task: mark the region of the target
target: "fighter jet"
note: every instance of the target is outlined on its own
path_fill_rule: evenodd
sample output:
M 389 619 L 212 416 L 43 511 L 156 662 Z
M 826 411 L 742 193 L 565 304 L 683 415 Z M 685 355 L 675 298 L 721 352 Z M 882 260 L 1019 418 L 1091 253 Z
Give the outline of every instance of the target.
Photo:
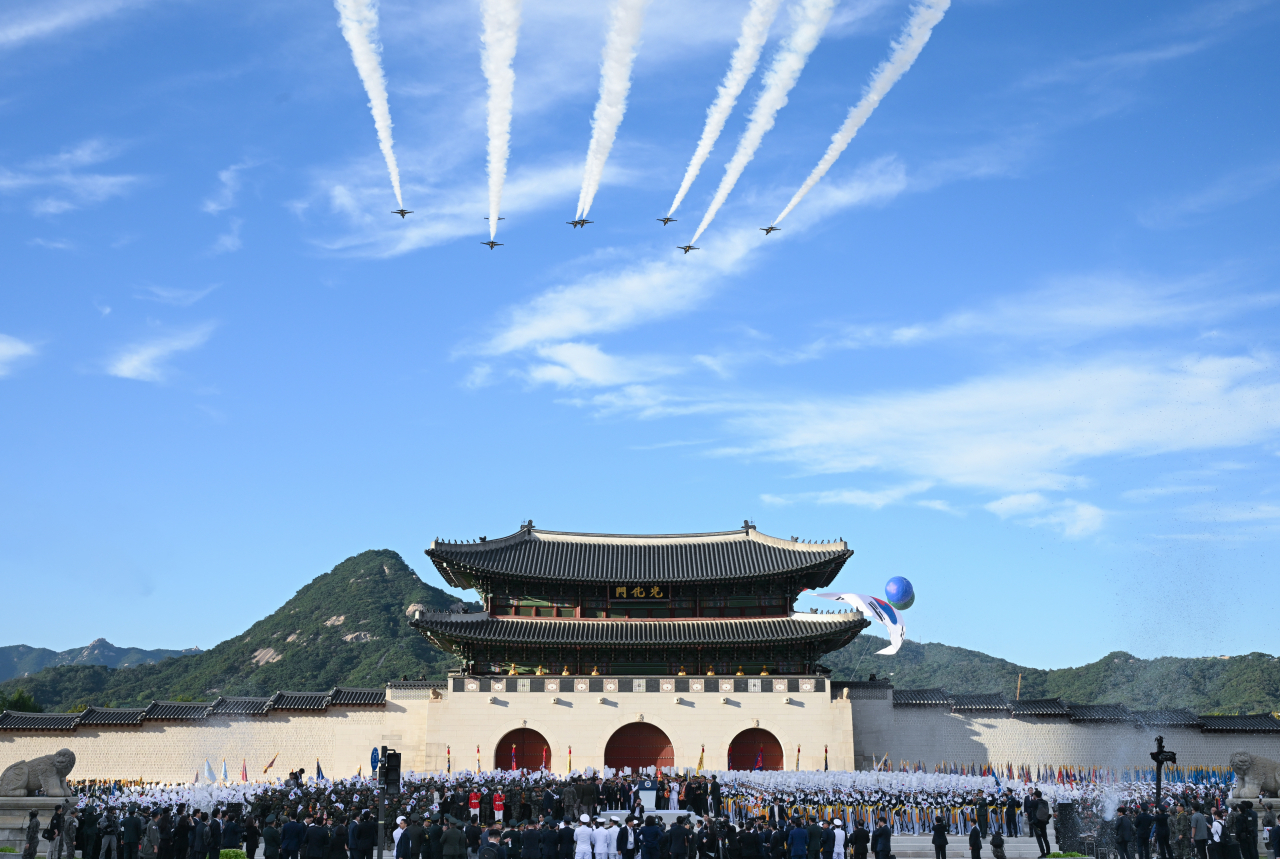
M 502 221 L 500 220 L 505 220 L 505 217 L 500 217 L 496 220 Z M 484 219 L 489 220 L 489 216 L 485 216 Z
M 413 213 L 412 210 L 399 209 L 392 212 L 399 215 L 404 219 L 408 214 Z
M 576 220 L 565 223 L 572 225 L 575 229 L 579 227 L 584 227 L 588 224 L 595 223 L 591 221 L 584 218 L 581 218 Z
M 774 231 L 780 231 L 781 228 L 771 225 L 769 227 L 763 228 L 758 228 L 764 231 L 768 235 Z
M 676 219 L 669 217 L 655 219 L 662 222 L 664 226 L 668 225 L 670 222 L 674 222 L 678 219 Z
M 489 241 L 482 241 L 481 244 L 486 245 L 492 250 L 499 246 L 505 246 L 501 243 L 497 243 L 494 239 Z
M 700 249 L 690 244 L 685 246 L 677 246 L 679 250 L 680 248 L 686 255 L 692 250 Z

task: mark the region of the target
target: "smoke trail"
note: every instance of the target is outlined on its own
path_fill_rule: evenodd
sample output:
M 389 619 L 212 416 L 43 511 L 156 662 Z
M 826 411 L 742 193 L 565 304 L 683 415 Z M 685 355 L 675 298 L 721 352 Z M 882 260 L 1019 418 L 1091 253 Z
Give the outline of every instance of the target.
M 733 156 L 725 167 L 725 173 L 709 208 L 690 243 L 695 242 L 711 222 L 756 152 L 764 136 L 773 126 L 777 112 L 788 102 L 788 94 L 797 82 L 810 54 L 820 39 L 833 11 L 835 0 L 802 0 L 794 13 L 795 27 L 775 56 L 763 82 L 764 87 L 753 108 L 748 125 Z
M 709 108 L 703 132 L 667 216 L 673 215 L 686 195 L 713 148 L 742 91 L 754 72 L 781 0 L 753 0 L 748 13 L 743 20 L 740 36 L 728 70 L 718 90 L 717 98 Z
M 508 156 L 515 76 L 512 67 L 520 24 L 521 0 L 485 0 L 483 8 L 482 66 L 488 85 L 488 158 L 490 227 L 491 241 L 496 235 Z
M 632 67 L 647 5 L 650 0 L 614 0 L 611 12 L 611 24 L 602 55 L 600 90 L 592 121 L 593 132 L 588 151 L 576 217 L 583 218 L 589 210 L 600 182 L 603 170 L 625 111 Z
M 380 147 L 386 161 L 399 207 L 403 209 L 399 172 L 393 149 L 392 126 L 385 80 L 380 60 L 380 47 L 377 43 L 378 14 L 375 0 L 333 0 L 339 12 L 342 32 L 350 47 L 355 64 L 370 100 L 369 104 L 375 123 Z
M 833 135 L 831 144 L 818 164 L 778 217 L 772 223 L 780 223 L 829 170 L 886 94 L 912 65 L 931 36 L 933 28 L 940 22 L 950 4 L 950 0 L 926 0 L 916 7 L 900 38 L 893 44 L 891 56 L 876 68 L 861 100 L 853 107 L 839 130 Z

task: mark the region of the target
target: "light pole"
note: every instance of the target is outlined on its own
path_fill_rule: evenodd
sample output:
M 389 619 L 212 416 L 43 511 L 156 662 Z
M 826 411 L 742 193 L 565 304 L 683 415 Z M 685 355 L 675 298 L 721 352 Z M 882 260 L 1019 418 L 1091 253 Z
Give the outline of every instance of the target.
M 1156 736 L 1156 751 L 1150 754 L 1151 759 L 1155 762 L 1156 774 L 1155 804 L 1157 812 L 1161 806 L 1162 774 L 1162 768 L 1164 764 L 1176 764 L 1176 753 L 1165 750 L 1163 736 Z

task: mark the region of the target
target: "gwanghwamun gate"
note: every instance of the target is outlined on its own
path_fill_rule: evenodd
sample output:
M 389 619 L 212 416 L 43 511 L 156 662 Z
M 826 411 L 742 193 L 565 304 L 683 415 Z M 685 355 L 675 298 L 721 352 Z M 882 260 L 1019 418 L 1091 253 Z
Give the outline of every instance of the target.
M 141 709 L 90 708 L 78 714 L 4 713 L 0 718 L 0 767 L 68 747 L 76 754 L 76 777 L 185 782 L 209 760 L 246 761 L 250 771 L 276 757 L 288 769 L 320 761 L 331 778 L 357 774 L 373 746 L 394 746 L 409 770 L 511 769 L 513 744 L 519 768 L 694 767 L 705 752 L 706 768 L 752 769 L 760 756 L 766 769 L 869 769 L 882 761 L 1071 766 L 1145 767 L 1157 733 L 1186 766 L 1222 766 L 1237 748 L 1280 760 L 1280 721 L 1270 716 L 1211 716 L 1176 710 L 1136 712 L 1119 705 L 1078 705 L 1056 699 L 1009 701 L 1002 695 L 952 695 L 944 689 L 898 689 L 883 680 L 832 681 L 820 658 L 854 640 L 871 622 L 858 611 L 815 613 L 794 610 L 800 592 L 829 586 L 853 553 L 844 541 L 804 542 L 765 536 L 748 523 L 736 531 L 671 535 L 584 534 L 539 530 L 530 523 L 509 537 L 473 542 L 434 542 L 426 552 L 447 585 L 477 591 L 484 611 L 458 614 L 416 612 L 407 622 L 436 646 L 459 657 L 462 668 L 443 681 L 390 682 L 384 688 L 278 692 L 269 698 L 221 697 L 210 702 L 155 702 Z

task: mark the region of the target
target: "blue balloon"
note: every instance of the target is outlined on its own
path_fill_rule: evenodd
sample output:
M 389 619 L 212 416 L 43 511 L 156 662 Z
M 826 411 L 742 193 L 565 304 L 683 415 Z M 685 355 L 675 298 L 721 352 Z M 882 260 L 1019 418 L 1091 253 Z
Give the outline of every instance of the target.
M 914 588 L 909 580 L 900 576 L 895 576 L 888 581 L 885 588 L 886 600 L 895 608 L 901 611 L 905 611 L 913 605 L 915 598 Z

